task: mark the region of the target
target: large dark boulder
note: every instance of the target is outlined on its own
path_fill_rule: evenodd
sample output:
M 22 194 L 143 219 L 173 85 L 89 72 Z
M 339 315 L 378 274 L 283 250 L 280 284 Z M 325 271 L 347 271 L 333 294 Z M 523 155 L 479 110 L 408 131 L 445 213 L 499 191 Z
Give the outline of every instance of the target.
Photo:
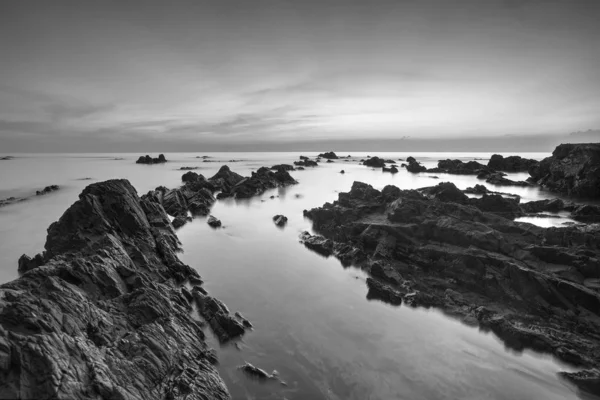
M 325 152 L 327 153 L 322 153 L 318 155 L 318 157 L 328 159 L 338 159 L 339 157 L 333 152 Z
M 406 168 L 408 172 L 415 173 L 423 172 L 427 171 L 427 168 L 418 162 L 412 157 L 408 157 L 407 159 L 408 165 L 406 165 Z
M 377 168 L 381 168 L 385 166 L 385 161 L 382 159 L 376 156 L 374 156 L 364 161 L 363 164 L 366 166 Z
M 589 143 L 587 144 L 562 144 L 556 147 L 552 156 L 544 159 L 538 165 L 532 166 L 529 170 L 532 180 L 543 187 L 551 191 L 572 196 L 591 198 L 600 198 L 600 143 Z
M 501 171 L 512 172 L 527 172 L 531 168 L 539 164 L 537 160 L 523 158 L 519 156 L 513 156 L 503 157 L 502 155 L 494 154 L 490 159 L 487 165 L 490 169 Z
M 192 316 L 192 306 L 184 286 L 185 282 L 201 280 L 198 273 L 178 259 L 179 243 L 167 215 L 154 193 L 140 198 L 127 180 L 112 180 L 93 184 L 84 189 L 75 203 L 49 228 L 44 253 L 32 259 L 24 255 L 19 262 L 23 275 L 16 280 L 1 285 L 0 330 L 0 398 L 56 399 L 112 398 L 117 399 L 182 398 L 195 399 L 230 399 L 229 394 L 214 365 L 215 359 L 207 344 L 201 326 Z

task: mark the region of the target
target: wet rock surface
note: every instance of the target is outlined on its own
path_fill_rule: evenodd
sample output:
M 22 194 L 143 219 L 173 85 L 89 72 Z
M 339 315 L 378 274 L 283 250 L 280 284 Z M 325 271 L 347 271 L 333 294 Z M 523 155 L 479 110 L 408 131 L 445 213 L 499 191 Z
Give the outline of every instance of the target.
M 551 191 L 571 196 L 592 198 L 596 199 L 600 198 L 600 143 L 589 143 L 587 144 L 562 144 L 556 147 L 551 157 L 546 158 L 537 165 L 532 166 L 529 170 L 532 181 Z
M 154 194 L 139 197 L 127 180 L 112 180 L 93 184 L 84 189 L 79 198 L 49 229 L 44 252 L 32 259 L 24 255 L 18 263 L 23 274 L 20 278 L 0 286 L 0 398 L 55 398 L 59 399 L 92 398 L 141 399 L 157 398 L 226 399 L 231 398 L 214 365 L 214 352 L 206 345 L 200 323 L 191 317 L 192 305 L 182 283 L 201 280 L 198 273 L 177 258 L 179 243 L 164 209 Z
M 516 350 L 528 348 L 553 354 L 561 360 L 587 369 L 591 376 L 600 365 L 600 294 L 597 282 L 600 277 L 600 225 L 542 228 L 481 210 L 447 184 L 426 193 L 387 186 L 381 191 L 356 181 L 349 193 L 340 193 L 337 201 L 305 212 L 319 235 L 301 234 L 305 246 L 327 256 L 337 256 L 345 265 L 352 263 L 370 272 L 368 296 L 394 304 L 439 308 L 469 324 L 477 324 L 483 329 L 493 331 L 509 347 Z M 595 386 L 580 384 L 581 391 Z M 497 202 L 498 198 L 485 195 Z
M 140 156 L 136 162 L 138 164 L 156 164 L 168 162 L 163 154 L 160 154 L 158 157 L 154 158 L 148 155 L 142 156 Z

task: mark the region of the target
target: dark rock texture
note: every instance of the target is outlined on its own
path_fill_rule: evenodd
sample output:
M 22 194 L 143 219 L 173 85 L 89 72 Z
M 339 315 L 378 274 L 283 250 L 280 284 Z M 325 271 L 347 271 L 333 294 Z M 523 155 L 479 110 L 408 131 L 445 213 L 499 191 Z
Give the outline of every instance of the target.
M 426 167 L 422 165 L 412 157 L 408 157 L 407 159 L 408 165 L 407 164 L 405 168 L 406 168 L 408 172 L 415 173 L 423 172 L 428 171 Z M 402 164 L 403 167 L 406 164 Z
M 292 171 L 295 169 L 293 165 L 285 164 L 279 164 L 271 167 L 272 170 L 281 171 Z
M 222 222 L 218 219 L 212 215 L 208 217 L 207 222 L 208 225 L 214 228 L 220 227 L 222 226 Z
M 206 346 L 200 322 L 191 317 L 192 306 L 182 283 L 201 279 L 196 271 L 183 263 L 176 256 L 179 243 L 166 213 L 156 197 L 151 194 L 140 198 L 127 180 L 112 180 L 89 185 L 60 219 L 49 227 L 44 253 L 31 260 L 22 256 L 19 264 L 25 272 L 20 278 L 0 286 L 0 398 L 55 399 L 109 398 L 117 399 L 183 398 L 192 399 L 229 399 L 228 391 L 213 365 L 215 361 L 214 352 Z
M 376 156 L 373 157 L 368 159 L 362 163 L 366 166 L 377 168 L 381 168 L 385 166 L 385 161 L 382 159 Z
M 466 162 L 456 159 L 454 160 L 448 159 L 444 160 L 438 160 L 438 168 L 432 168 L 427 170 L 427 172 L 434 173 L 444 173 L 462 175 L 476 175 L 484 171 L 488 171 L 488 168 L 484 165 L 476 161 L 470 161 Z
M 319 158 L 332 159 L 338 159 L 339 157 L 333 152 L 325 152 L 327 153 L 322 153 L 318 155 Z
M 479 173 L 478 178 L 485 178 L 487 183 L 488 183 L 500 186 L 517 186 L 526 187 L 531 185 L 528 182 L 524 181 L 515 181 L 505 178 L 505 174 L 498 172 L 490 172 L 486 173 L 480 174 Z
M 502 155 L 494 154 L 490 159 L 487 165 L 490 169 L 499 171 L 514 172 L 527 172 L 531 168 L 536 166 L 540 163 L 536 160 L 530 159 L 526 159 L 519 156 L 513 156 L 503 157 Z
M 156 158 L 152 158 L 152 157 L 148 155 L 144 156 L 140 156 L 138 160 L 135 162 L 138 164 L 156 164 L 168 162 L 163 154 L 161 154 Z
M 254 171 L 248 179 L 229 171 L 221 173 L 226 166 L 223 166 L 218 174 L 208 180 L 221 188 L 222 192 L 217 196 L 220 198 L 232 197 L 241 199 L 259 195 L 270 189 L 295 184 L 298 182 L 285 170 L 279 170 L 274 172 L 263 166 L 255 172 Z M 217 175 L 220 175 L 217 180 Z
M 513 222 L 509 219 L 476 208 L 446 183 L 428 196 L 414 190 L 403 190 L 387 185 L 381 192 L 363 183 L 355 182 L 349 193 L 340 193 L 336 202 L 304 212 L 313 222 L 313 228 L 323 236 L 304 233 L 301 238 L 306 246 L 323 254 L 337 256 L 344 264 L 353 263 L 370 271 L 372 281 L 368 281 L 370 297 L 397 304 L 401 302 L 412 306 L 437 307 L 469 324 L 478 324 L 484 329 L 493 331 L 510 347 L 517 350 L 529 348 L 553 354 L 561 360 L 586 368 L 600 368 L 600 284 L 600 225 L 594 225 L 544 229 L 530 224 Z
M 282 227 L 286 225 L 288 220 L 288 219 L 286 216 L 282 215 L 275 215 L 273 218 L 275 225 Z
M 305 157 L 306 158 L 299 160 L 301 161 L 294 161 L 294 165 L 301 167 L 314 167 L 318 166 L 318 163 L 316 161 L 312 160 L 309 159 Z
M 42 190 L 40 190 L 36 191 L 36 195 L 44 195 L 60 189 L 61 188 L 57 185 L 52 185 L 44 187 Z
M 556 147 L 552 156 L 544 159 L 538 165 L 532 166 L 529 170 L 532 180 L 543 187 L 551 191 L 573 196 L 592 198 L 600 198 L 600 143 L 589 143 L 587 144 L 562 144 Z

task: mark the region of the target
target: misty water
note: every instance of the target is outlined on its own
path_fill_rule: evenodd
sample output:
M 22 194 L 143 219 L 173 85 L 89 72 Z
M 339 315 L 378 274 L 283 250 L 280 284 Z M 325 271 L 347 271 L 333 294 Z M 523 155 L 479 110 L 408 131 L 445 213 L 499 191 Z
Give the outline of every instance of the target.
M 353 157 L 349 162 L 321 163 L 319 167 L 290 172 L 299 183 L 290 187 L 271 190 L 260 196 L 246 200 L 218 200 L 210 212 L 224 223 L 221 229 L 211 229 L 203 218 L 196 218 L 178 231 L 182 246 L 181 259 L 200 273 L 210 294 L 224 301 L 232 311 L 239 311 L 254 324 L 254 329 L 237 342 L 219 346 L 207 329 L 207 337 L 219 354 L 219 371 L 235 399 L 578 399 L 576 390 L 557 376 L 557 371 L 573 369 L 548 356 L 528 351 L 517 353 L 506 348 L 494 335 L 462 324 L 437 311 L 393 306 L 366 299 L 365 273 L 355 267 L 344 268 L 335 258 L 324 258 L 299 244 L 298 235 L 305 230 L 311 231 L 311 222 L 303 218 L 302 211 L 334 201 L 338 192 L 348 191 L 354 181 L 367 182 L 379 190 L 390 183 L 404 189 L 431 186 L 444 181 L 453 181 L 461 190 L 480 182 L 473 176 L 434 174 L 411 174 L 402 169 L 395 175 L 359 165 L 358 160 L 368 154 L 351 153 Z M 169 163 L 151 166 L 134 164 L 139 154 L 19 155 L 8 161 L 0 161 L 0 198 L 30 196 L 47 185 L 56 184 L 62 187 L 59 191 L 0 208 L 0 281 L 5 282 L 17 277 L 17 259 L 23 253 L 33 255 L 43 250 L 47 227 L 61 215 L 87 184 L 112 178 L 128 178 L 141 195 L 158 186 L 175 187 L 181 184 L 182 166 L 198 167 L 197 172 L 210 177 L 224 164 L 244 176 L 261 167 L 296 161 L 301 153 L 166 153 Z M 369 153 L 385 158 L 404 159 L 411 154 L 429 168 L 435 166 L 438 159 L 455 158 L 487 162 L 490 153 Z M 246 361 L 270 372 L 276 369 L 286 386 L 274 381 L 265 383 L 249 380 L 237 367 Z M 537 188 L 497 187 L 487 184 L 489 189 L 521 195 L 522 202 L 555 197 Z M 531 218 L 522 220 L 544 226 L 556 226 L 572 221 L 560 213 L 553 218 Z M 278 213 L 290 219 L 284 228 L 277 228 L 271 219 Z M 508 174 L 511 180 L 525 180 L 528 174 Z M 540 159 L 549 154 L 534 153 L 521 156 Z M 209 155 L 208 163 L 196 156 Z

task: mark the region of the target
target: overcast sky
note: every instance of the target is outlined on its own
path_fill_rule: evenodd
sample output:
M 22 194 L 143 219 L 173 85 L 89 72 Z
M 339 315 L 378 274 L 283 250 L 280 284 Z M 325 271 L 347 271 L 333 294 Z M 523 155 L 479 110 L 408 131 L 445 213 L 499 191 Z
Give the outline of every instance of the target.
M 431 138 L 482 137 L 559 133 L 600 127 L 600 0 L 392 0 L 388 1 L 356 0 L 124 1 L 2 0 L 0 8 L 0 151 L 51 151 L 163 150 L 195 150 L 194 146 L 218 149 L 239 146 L 260 147 L 261 143 L 295 144 L 304 142 L 369 139 Z

